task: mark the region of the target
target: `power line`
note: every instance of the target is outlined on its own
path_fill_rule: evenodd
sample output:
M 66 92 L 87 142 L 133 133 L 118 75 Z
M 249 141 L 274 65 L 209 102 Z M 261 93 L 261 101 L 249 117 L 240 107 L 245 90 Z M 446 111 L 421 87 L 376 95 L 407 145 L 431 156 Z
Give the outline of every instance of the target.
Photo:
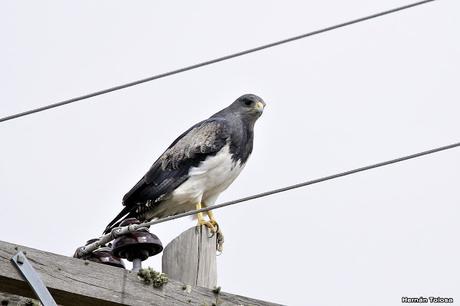
M 199 213 L 217 209 L 251 200 L 268 196 L 279 193 L 284 192 L 303 187 L 354 174 L 365 171 L 393 164 L 412 159 L 455 148 L 460 146 L 460 142 L 440 147 L 417 153 L 382 162 L 362 167 L 315 179 L 289 186 L 268 191 L 231 201 L 179 214 L 156 220 L 154 220 L 140 224 L 135 224 L 123 227 L 114 228 L 111 233 L 104 235 L 97 241 L 79 249 L 80 255 L 84 255 L 89 253 L 101 246 L 109 242 L 118 236 L 137 230 L 137 229 L 150 226 Z
M 274 42 L 250 49 L 242 51 L 210 60 L 175 70 L 163 73 L 146 78 L 124 84 L 91 93 L 52 104 L 44 106 L 23 112 L 0 118 L 0 122 L 6 121 L 58 107 L 68 104 L 126 88 L 173 75 L 216 63 L 245 55 L 284 44 L 340 28 L 386 15 L 424 4 L 435 1 L 437 0 L 425 0 L 398 7 L 377 13 L 356 19 L 331 26 L 282 40 Z

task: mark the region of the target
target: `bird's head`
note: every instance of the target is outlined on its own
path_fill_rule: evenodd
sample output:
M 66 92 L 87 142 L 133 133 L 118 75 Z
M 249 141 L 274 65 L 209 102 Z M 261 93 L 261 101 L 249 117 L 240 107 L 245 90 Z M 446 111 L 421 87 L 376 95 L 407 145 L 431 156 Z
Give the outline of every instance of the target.
M 252 94 L 245 94 L 233 102 L 230 107 L 234 113 L 236 113 L 241 116 L 247 118 L 253 119 L 254 121 L 258 119 L 262 114 L 266 104 L 262 99 L 256 95 Z

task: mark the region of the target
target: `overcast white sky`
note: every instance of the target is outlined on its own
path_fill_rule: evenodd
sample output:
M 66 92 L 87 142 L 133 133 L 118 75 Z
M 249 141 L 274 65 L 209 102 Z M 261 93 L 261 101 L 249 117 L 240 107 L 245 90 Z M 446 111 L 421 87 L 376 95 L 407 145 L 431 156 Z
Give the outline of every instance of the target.
M 433 3 L 268 50 L 1 124 L 0 182 L 1 210 L 0 239 L 69 256 L 88 239 L 99 235 L 109 220 L 121 209 L 121 199 L 165 149 L 183 130 L 223 108 L 243 93 L 258 93 L 268 105 L 256 128 L 254 152 L 242 174 L 217 202 L 221 202 L 459 141 L 460 2 L 453 0 L 440 0 Z M 460 302 L 460 233 L 459 148 L 449 151 L 215 211 L 226 238 L 224 254 L 218 258 L 219 282 L 224 291 L 291 305 L 401 305 L 401 296 L 445 296 Z M 85 1 L 1 1 L 0 7 L 0 117 L 177 68 L 411 2 L 394 0 L 259 1 L 209 1 L 157 2 Z M 195 223 L 187 218 L 151 228 L 166 243 Z M 160 270 L 160 255 L 148 263 Z

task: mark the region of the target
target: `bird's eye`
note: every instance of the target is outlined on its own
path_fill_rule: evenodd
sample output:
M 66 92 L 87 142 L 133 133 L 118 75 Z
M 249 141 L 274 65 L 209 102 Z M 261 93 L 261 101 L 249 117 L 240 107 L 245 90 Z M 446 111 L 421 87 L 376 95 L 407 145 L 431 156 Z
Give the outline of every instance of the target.
M 248 100 L 247 100 L 243 103 L 247 106 L 250 106 L 252 103 L 252 101 Z

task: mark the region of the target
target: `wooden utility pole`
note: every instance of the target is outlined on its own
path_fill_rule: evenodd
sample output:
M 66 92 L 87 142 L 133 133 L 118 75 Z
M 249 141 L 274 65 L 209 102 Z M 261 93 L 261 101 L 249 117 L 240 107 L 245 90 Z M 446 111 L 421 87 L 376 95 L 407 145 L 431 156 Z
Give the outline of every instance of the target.
M 167 274 L 169 278 L 180 281 L 186 284 L 194 286 L 199 286 L 214 289 L 217 285 L 216 244 L 217 234 L 212 235 L 206 226 L 191 228 L 181 234 L 168 244 L 163 251 L 162 264 L 162 271 Z
M 171 276 L 168 283 L 159 288 L 155 288 L 151 285 L 144 284 L 135 273 L 123 269 L 97 263 L 55 254 L 5 242 L 0 241 L 0 297 L 5 304 L 8 300 L 8 296 L 2 296 L 2 292 L 29 298 L 36 298 L 28 284 L 12 263 L 11 258 L 20 251 L 24 253 L 50 292 L 55 301 L 60 305 L 90 306 L 121 305 L 205 305 L 278 305 L 271 303 L 196 286 L 175 280 Z M 208 239 L 204 243 L 211 243 Z

